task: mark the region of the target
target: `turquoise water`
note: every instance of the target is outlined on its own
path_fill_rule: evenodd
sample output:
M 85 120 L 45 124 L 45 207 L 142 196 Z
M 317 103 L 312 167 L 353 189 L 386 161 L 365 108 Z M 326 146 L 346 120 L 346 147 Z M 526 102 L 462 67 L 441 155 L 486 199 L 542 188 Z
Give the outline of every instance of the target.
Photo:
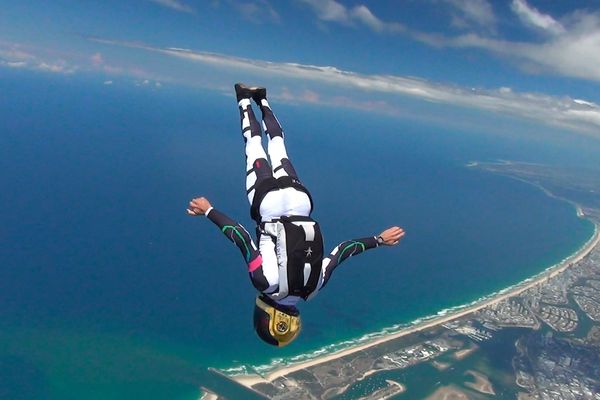
M 471 160 L 511 159 L 557 163 L 572 159 L 578 150 L 558 149 L 532 141 L 505 139 L 479 132 L 460 132 L 353 111 L 272 103 L 286 131 L 289 152 L 302 180 L 311 189 L 328 248 L 346 239 L 375 234 L 395 223 L 403 226 L 408 234 L 399 247 L 378 249 L 352 259 L 337 270 L 324 293 L 302 307 L 304 332 L 293 346 L 273 350 L 255 338 L 251 324 L 254 293 L 237 250 L 208 221 L 186 217 L 185 206 L 193 195 L 207 195 L 214 205 L 252 229 L 244 195 L 243 155 L 235 99 L 212 93 L 165 88 L 159 91 L 104 86 L 68 78 L 33 77 L 16 74 L 0 77 L 0 205 L 0 394 L 9 393 L 14 398 L 195 398 L 201 385 L 236 393 L 237 389 L 207 371 L 206 367 L 231 368 L 280 362 L 338 343 L 472 301 L 530 277 L 575 251 L 593 234 L 593 224 L 577 218 L 572 206 L 548 197 L 530 185 L 464 167 Z

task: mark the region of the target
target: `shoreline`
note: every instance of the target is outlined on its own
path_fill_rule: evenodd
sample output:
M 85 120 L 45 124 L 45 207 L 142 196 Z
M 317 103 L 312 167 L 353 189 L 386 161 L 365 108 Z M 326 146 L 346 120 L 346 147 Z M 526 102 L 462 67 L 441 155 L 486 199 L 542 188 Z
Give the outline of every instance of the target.
M 314 366 L 346 356 L 395 339 L 438 326 L 468 315 L 488 306 L 517 295 L 529 289 L 545 282 L 564 271 L 588 255 L 600 242 L 600 225 L 591 220 L 594 225 L 594 232 L 591 238 L 574 253 L 567 257 L 562 261 L 547 268 L 538 274 L 512 286 L 506 289 L 500 290 L 497 294 L 473 304 L 441 316 L 432 318 L 422 322 L 373 339 L 361 344 L 353 346 L 325 355 L 304 361 L 276 368 L 263 376 L 256 374 L 234 375 L 228 377 L 243 385 L 249 387 L 259 383 L 269 383 L 278 378 L 299 370 Z

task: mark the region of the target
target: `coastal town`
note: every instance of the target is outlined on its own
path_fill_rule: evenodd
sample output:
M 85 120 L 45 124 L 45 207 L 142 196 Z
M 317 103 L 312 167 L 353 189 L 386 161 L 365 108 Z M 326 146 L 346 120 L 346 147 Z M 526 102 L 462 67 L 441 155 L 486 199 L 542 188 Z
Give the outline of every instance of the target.
M 491 298 L 453 313 L 330 355 L 273 370 L 263 375 L 246 375 L 229 377 L 261 397 L 275 399 L 351 399 L 427 398 L 432 400 L 449 398 L 464 399 L 504 398 L 533 399 L 600 399 L 600 197 L 595 204 L 566 199 L 577 204 L 578 215 L 592 221 L 596 227 L 593 237 L 576 253 L 544 272 Z M 549 195 L 560 198 L 557 181 L 546 182 L 541 177 L 557 177 L 547 171 L 536 175 L 529 166 L 503 162 L 482 167 L 494 173 L 506 166 L 502 173 L 543 186 Z M 503 343 L 513 354 L 503 354 L 509 365 L 509 383 L 503 383 L 488 371 L 477 371 L 473 360 Z M 424 397 L 411 389 L 410 371 L 422 365 L 431 366 L 439 378 Z M 442 385 L 441 378 L 450 371 L 459 371 L 462 364 L 470 366 L 460 375 L 461 382 Z M 359 396 L 352 390 L 365 382 L 371 382 L 369 389 Z M 215 394 L 209 394 L 214 399 L 220 398 Z M 583 186 L 588 189 L 589 180 Z

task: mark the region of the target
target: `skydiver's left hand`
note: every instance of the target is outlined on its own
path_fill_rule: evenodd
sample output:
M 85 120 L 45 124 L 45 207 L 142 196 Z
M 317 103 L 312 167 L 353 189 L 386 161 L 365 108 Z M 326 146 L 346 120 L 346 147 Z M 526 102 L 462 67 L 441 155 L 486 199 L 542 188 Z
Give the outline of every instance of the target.
M 188 215 L 195 216 L 200 216 L 205 214 L 208 209 L 212 207 L 209 201 L 204 197 L 198 197 L 200 198 L 195 198 L 190 201 L 187 211 Z

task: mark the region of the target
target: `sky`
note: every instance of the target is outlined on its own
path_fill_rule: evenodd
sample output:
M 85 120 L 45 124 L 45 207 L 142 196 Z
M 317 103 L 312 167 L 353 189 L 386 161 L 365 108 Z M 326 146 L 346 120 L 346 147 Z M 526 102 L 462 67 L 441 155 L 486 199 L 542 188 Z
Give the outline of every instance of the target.
M 268 86 L 270 97 L 283 101 L 378 112 L 400 117 L 446 120 L 449 109 L 456 108 L 479 115 L 479 124 L 488 116 L 501 115 L 533 122 L 573 134 L 600 139 L 600 1 L 482 0 L 406 0 L 398 1 L 284 0 L 138 0 L 68 1 L 0 0 L 0 75 L 19 72 L 88 80 L 101 85 L 163 90 L 167 87 L 184 87 L 232 96 L 232 84 L 238 81 Z

